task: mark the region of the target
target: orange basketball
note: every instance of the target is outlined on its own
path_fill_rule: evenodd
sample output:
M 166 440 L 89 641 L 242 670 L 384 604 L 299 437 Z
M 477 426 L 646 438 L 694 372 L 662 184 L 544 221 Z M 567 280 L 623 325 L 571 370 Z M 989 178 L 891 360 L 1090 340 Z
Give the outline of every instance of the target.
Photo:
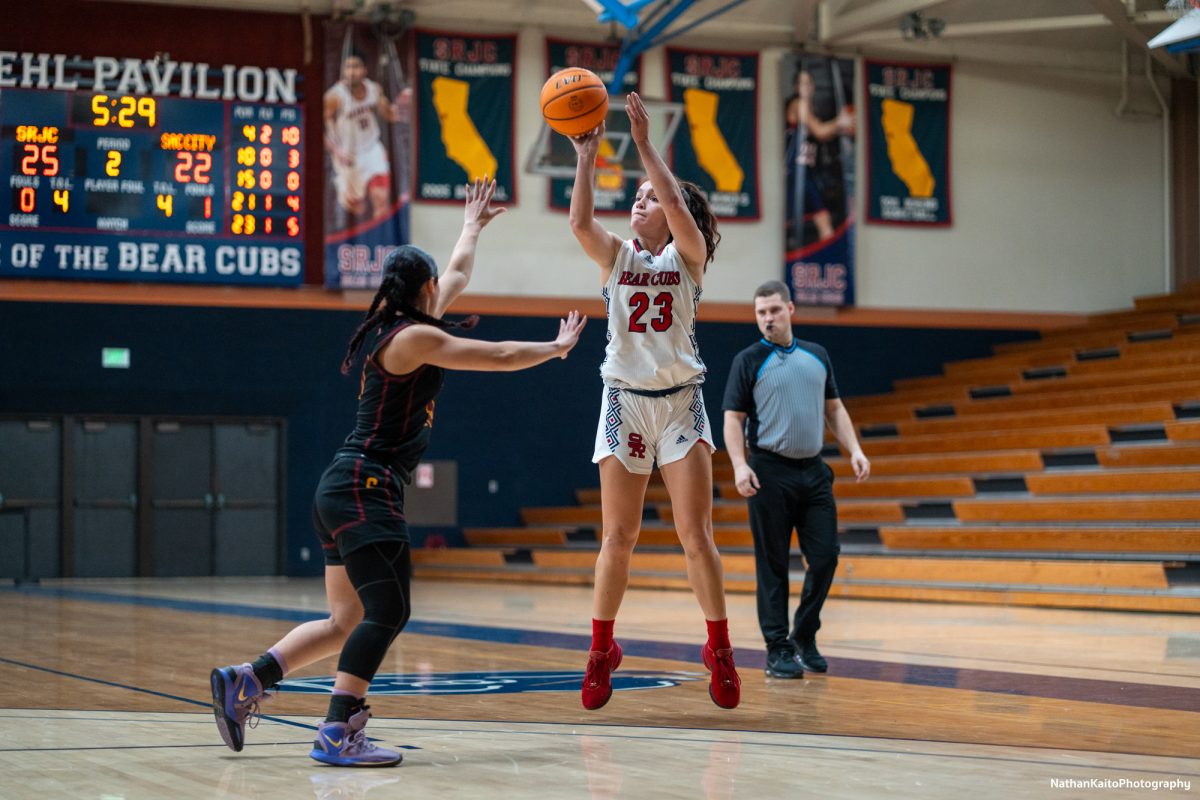
M 567 68 L 552 75 L 542 87 L 540 97 L 543 116 L 549 126 L 557 132 L 567 136 L 577 136 L 586 133 L 600 125 L 606 117 L 608 108 L 608 93 L 604 84 L 596 74 L 584 68 Z

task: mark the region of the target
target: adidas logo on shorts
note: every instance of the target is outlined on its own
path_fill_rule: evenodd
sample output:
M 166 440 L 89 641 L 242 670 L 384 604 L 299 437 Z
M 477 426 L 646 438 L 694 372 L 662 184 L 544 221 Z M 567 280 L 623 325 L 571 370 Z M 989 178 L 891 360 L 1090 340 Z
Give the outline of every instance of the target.
M 677 445 L 684 443 L 687 441 L 687 437 L 684 435 L 680 435 L 677 439 L 675 443 Z

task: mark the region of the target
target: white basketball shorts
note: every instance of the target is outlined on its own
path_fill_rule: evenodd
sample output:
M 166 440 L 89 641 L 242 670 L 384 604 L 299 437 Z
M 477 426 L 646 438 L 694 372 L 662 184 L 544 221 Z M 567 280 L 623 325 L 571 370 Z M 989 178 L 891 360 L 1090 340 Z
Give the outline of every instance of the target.
M 655 464 L 660 467 L 683 458 L 697 442 L 705 442 L 711 454 L 715 449 L 700 384 L 686 386 L 673 394 L 659 397 L 643 396 L 630 391 L 607 386 L 603 389 L 601 410 L 592 461 L 598 463 L 610 456 L 615 456 L 630 473 L 650 474 Z

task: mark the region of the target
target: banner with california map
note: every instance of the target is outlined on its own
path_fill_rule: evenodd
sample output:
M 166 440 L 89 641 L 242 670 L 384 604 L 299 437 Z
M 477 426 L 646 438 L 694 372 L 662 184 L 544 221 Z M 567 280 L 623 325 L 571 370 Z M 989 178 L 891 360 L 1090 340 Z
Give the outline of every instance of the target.
M 876 223 L 933 226 L 951 225 L 949 165 L 950 66 L 883 62 L 867 60 L 864 65 L 867 102 L 867 219 Z
M 496 204 L 516 203 L 516 179 L 514 167 L 514 131 L 516 35 L 466 34 L 421 30 L 416 35 L 417 126 L 415 196 L 421 201 L 461 203 L 465 197 L 465 183 L 486 175 L 497 179 Z
M 758 106 L 759 54 L 666 48 L 668 99 L 683 106 L 684 119 L 676 131 L 672 145 L 672 169 L 679 178 L 694 182 L 706 191 L 714 211 L 720 219 L 759 220 L 758 161 Z

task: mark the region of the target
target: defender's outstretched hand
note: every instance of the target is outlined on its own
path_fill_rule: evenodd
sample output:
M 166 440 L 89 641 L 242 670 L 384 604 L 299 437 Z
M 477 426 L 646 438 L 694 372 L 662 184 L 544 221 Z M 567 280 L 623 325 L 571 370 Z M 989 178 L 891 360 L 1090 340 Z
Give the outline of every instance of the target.
M 478 179 L 471 183 L 467 184 L 464 218 L 464 226 L 477 225 L 480 230 L 497 216 L 505 212 L 506 208 L 490 206 L 496 187 L 495 179 L 488 180 L 486 174 L 483 179 Z
M 572 310 L 567 318 L 560 320 L 560 330 L 555 342 L 562 350 L 560 357 L 565 359 L 570 351 L 577 344 L 579 336 L 587 321 L 587 317 L 580 315 L 577 310 Z

